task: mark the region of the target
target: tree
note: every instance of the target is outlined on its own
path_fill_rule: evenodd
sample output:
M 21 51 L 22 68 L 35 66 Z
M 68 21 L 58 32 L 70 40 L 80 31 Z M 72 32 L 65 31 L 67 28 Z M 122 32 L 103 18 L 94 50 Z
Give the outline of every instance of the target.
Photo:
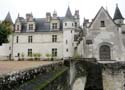
M 2 21 L 4 22 L 0 23 L 0 45 L 2 45 L 2 43 L 8 43 L 8 37 L 12 32 L 12 26 L 10 22 L 8 21 Z

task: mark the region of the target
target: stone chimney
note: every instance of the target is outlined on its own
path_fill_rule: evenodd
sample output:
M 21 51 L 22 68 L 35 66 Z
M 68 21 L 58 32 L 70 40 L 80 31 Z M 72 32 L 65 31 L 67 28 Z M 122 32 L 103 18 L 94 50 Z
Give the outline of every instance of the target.
M 28 13 L 27 15 L 26 13 L 26 20 L 29 21 L 33 21 L 33 17 L 32 13 Z
M 47 22 L 50 22 L 51 18 L 51 13 L 49 12 L 46 13 L 46 18 Z
M 74 18 L 75 17 L 77 19 L 79 19 L 79 10 L 75 10 Z

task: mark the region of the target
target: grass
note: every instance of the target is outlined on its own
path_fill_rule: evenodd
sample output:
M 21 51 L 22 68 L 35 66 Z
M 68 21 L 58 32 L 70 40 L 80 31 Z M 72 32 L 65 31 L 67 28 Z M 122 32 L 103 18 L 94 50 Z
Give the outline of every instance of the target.
M 41 90 L 45 88 L 46 86 L 59 77 L 69 68 L 66 68 L 58 72 L 56 72 L 56 73 L 52 78 L 46 81 L 42 84 L 41 84 L 35 88 L 37 89 L 35 90 Z

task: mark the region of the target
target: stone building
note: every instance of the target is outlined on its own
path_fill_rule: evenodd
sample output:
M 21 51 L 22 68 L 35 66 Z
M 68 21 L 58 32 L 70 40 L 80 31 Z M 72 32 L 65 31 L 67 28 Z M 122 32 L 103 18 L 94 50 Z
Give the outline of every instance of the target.
M 80 24 L 79 19 L 80 21 L 79 14 L 79 10 L 76 10 L 73 16 L 70 9 L 70 7 L 68 7 L 66 13 L 64 17 L 60 17 L 58 16 L 56 11 L 53 12 L 53 15 L 49 12 L 46 13 L 46 17 L 44 18 L 34 18 L 32 13 L 30 13 L 26 14 L 26 18 L 21 17 L 18 15 L 14 25 L 14 34 L 13 32 L 11 36 L 10 34 L 10 43 L 6 45 L 8 45 L 8 46 L 5 51 L 9 52 L 5 55 L 0 55 L 6 57 L 12 56 L 11 57 L 12 59 L 17 60 L 23 58 L 27 59 L 34 58 L 34 54 L 39 54 L 40 56 L 40 58 L 47 58 L 50 56 L 58 59 L 65 58 L 73 57 L 74 55 L 74 49 L 76 45 L 75 41 L 74 40 L 74 36 L 81 30 L 80 28 Z M 12 22 L 10 14 L 8 15 L 6 20 L 7 20 Z M 1 47 L 3 48 L 5 46 L 4 43 Z M 10 48 L 12 49 L 9 49 Z
M 90 23 L 88 20 L 84 20 L 84 27 L 86 27 L 87 34 L 86 35 L 86 48 L 85 53 L 86 51 L 86 57 L 91 58 L 91 57 L 95 58 L 100 61 L 102 62 L 109 61 L 123 61 L 125 57 L 124 53 L 125 51 L 124 40 L 125 38 L 124 33 L 125 27 L 124 29 L 125 24 L 124 23 L 124 19 L 122 15 L 118 6 L 117 4 L 116 7 L 113 19 L 112 18 L 107 10 L 102 7 L 100 9 L 94 19 Z

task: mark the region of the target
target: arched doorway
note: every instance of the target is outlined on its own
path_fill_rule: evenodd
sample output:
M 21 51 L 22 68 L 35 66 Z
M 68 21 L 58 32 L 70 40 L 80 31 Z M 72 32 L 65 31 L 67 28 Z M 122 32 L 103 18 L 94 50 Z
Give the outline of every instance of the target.
M 100 58 L 100 60 L 110 60 L 111 58 L 111 51 L 109 46 L 107 45 L 102 45 L 99 50 Z

